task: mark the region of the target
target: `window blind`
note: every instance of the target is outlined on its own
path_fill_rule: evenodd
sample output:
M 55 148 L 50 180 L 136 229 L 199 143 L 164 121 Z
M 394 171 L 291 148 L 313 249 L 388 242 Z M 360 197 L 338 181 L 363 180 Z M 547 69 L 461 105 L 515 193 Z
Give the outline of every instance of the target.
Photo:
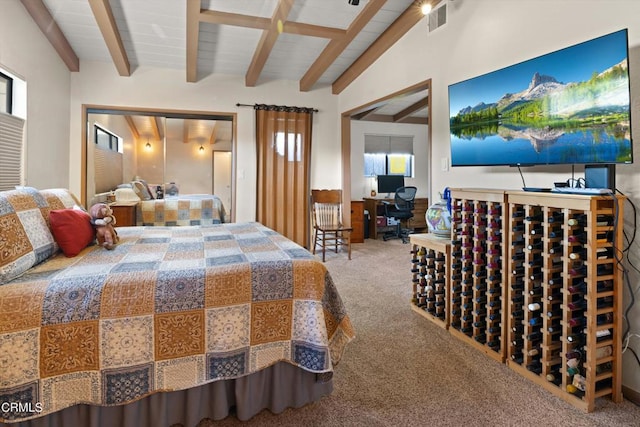
M 15 187 L 22 184 L 22 163 L 23 141 L 24 120 L 18 117 L 0 112 L 0 191 L 15 189 Z
M 123 154 L 114 151 L 95 146 L 94 155 L 95 181 L 95 189 L 96 193 L 106 192 L 115 189 L 123 180 Z
M 413 155 L 413 136 L 383 135 L 379 135 L 365 134 L 365 154 L 406 154 Z

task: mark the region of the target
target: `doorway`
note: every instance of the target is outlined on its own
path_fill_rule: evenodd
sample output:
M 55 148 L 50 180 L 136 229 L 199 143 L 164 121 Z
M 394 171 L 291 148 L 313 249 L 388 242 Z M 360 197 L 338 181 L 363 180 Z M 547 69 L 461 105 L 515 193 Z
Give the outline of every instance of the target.
M 227 221 L 235 221 L 235 187 L 234 183 L 236 136 L 236 114 L 194 111 L 158 110 L 83 105 L 83 154 L 82 201 L 84 205 L 90 204 L 95 195 L 110 191 L 120 184 L 125 184 L 138 177 L 157 185 L 180 181 L 180 194 L 215 194 L 213 172 L 213 152 L 218 151 L 227 152 L 227 164 L 224 169 L 225 177 L 218 177 L 219 182 L 225 181 Z M 105 145 L 98 146 L 95 129 L 106 131 L 113 147 L 108 155 L 107 174 L 99 172 L 106 167 L 103 163 Z M 114 175 L 107 183 L 102 179 L 103 175 Z
M 232 153 L 229 151 L 213 150 L 212 155 L 212 182 L 213 194 L 217 195 L 222 200 L 223 204 L 227 209 L 226 215 L 230 217 L 234 214 L 231 210 L 232 168 Z
M 425 165 L 426 171 L 426 198 L 431 199 L 432 168 L 431 163 L 431 128 L 430 124 L 431 112 L 431 80 L 428 79 L 381 98 L 372 101 L 344 112 L 341 116 L 342 185 L 344 202 L 349 203 L 358 194 L 353 194 L 352 174 L 355 172 L 352 167 L 352 159 L 354 155 L 365 157 L 363 152 L 354 154 L 351 140 L 352 122 L 357 120 L 390 123 L 400 123 L 415 124 L 427 126 L 427 141 Z M 345 223 L 351 224 L 351 210 L 345 210 Z

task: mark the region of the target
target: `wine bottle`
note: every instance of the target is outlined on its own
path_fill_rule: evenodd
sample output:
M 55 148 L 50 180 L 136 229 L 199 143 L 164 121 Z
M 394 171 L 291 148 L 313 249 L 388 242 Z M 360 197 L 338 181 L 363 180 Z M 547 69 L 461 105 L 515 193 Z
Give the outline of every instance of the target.
M 578 214 L 573 217 L 568 219 L 567 224 L 570 226 L 586 226 L 587 216 L 586 214 Z
M 516 280 L 511 286 L 511 289 L 515 291 L 520 291 L 524 290 L 524 281 L 520 280 Z
M 544 217 L 542 212 L 537 212 L 533 214 L 528 216 L 525 216 L 525 221 L 536 222 L 543 221 Z
M 541 317 L 534 317 L 529 320 L 529 324 L 532 326 L 536 326 L 541 325 L 543 321 Z
M 524 260 L 525 258 L 525 253 L 523 252 L 517 252 L 512 255 L 512 259 L 513 261 L 520 260 Z
M 576 374 L 579 374 L 580 370 L 579 368 L 575 367 L 568 367 L 566 371 L 569 376 L 572 376 Z
M 613 353 L 613 347 L 611 346 L 607 346 L 605 347 L 601 347 L 596 349 L 596 359 L 600 359 L 611 356 Z
M 580 243 L 585 244 L 587 240 L 587 236 L 585 232 L 581 232 L 567 236 L 567 240 L 572 243 Z
M 512 212 L 512 218 L 521 218 L 525 216 L 525 214 L 524 209 L 517 209 Z
M 613 290 L 613 281 L 611 280 L 605 280 L 603 281 L 598 281 L 597 284 L 597 291 L 600 292 L 605 292 Z
M 522 319 L 524 315 L 524 311 L 522 310 L 516 310 L 511 313 L 511 314 L 514 319 L 515 320 Z
M 538 331 L 537 331 L 535 332 L 534 332 L 527 334 L 527 340 L 532 341 L 538 341 L 542 339 L 542 333 Z
M 583 281 L 576 284 L 568 286 L 567 290 L 570 294 L 574 294 L 583 293 L 587 291 L 587 286 L 586 282 Z
M 582 277 L 586 275 L 587 273 L 587 267 L 584 265 L 581 266 L 572 268 L 569 269 L 569 275 L 573 277 Z
M 534 281 L 538 281 L 542 279 L 543 277 L 543 272 L 541 271 L 536 270 L 529 276 L 530 280 Z
M 561 309 L 558 309 L 554 310 L 548 310 L 546 314 L 548 318 L 559 317 L 557 316 L 562 316 L 563 312 L 563 310 Z
M 564 215 L 562 212 L 556 211 L 552 211 L 554 212 L 551 212 L 548 218 L 548 222 L 551 223 L 555 223 L 560 222 L 560 223 L 564 221 Z
M 533 235 L 542 235 L 543 233 L 543 227 L 540 225 L 533 227 L 530 230 L 530 234 Z
M 511 298 L 511 299 L 513 303 L 520 303 L 524 302 L 524 295 L 516 295 Z
M 542 366 L 540 362 L 538 361 L 537 361 L 527 364 L 526 369 L 536 374 L 540 374 L 542 371 Z
M 531 251 L 539 249 L 543 249 L 543 245 L 544 243 L 541 239 L 540 241 L 530 244 L 527 247 L 528 250 Z
M 586 258 L 587 253 L 586 249 L 581 246 L 574 246 L 571 253 L 569 254 L 569 258 L 573 260 L 585 260 Z
M 549 238 L 553 239 L 556 238 L 562 238 L 564 234 L 562 229 L 558 228 L 559 229 L 553 229 L 549 231 Z
M 582 340 L 582 334 L 571 334 L 567 336 L 566 340 L 570 343 L 580 343 Z
M 553 244 L 549 249 L 549 253 L 552 254 L 560 254 L 560 256 L 563 252 L 563 246 L 561 242 L 560 242 Z
M 613 264 L 609 263 L 607 264 L 601 264 L 597 265 L 596 271 L 598 276 L 610 275 L 613 274 L 614 268 L 613 269 Z
M 539 303 L 529 303 L 527 307 L 529 311 L 531 311 L 533 312 L 541 310 L 541 304 Z
M 586 321 L 585 317 L 581 316 L 579 317 L 574 317 L 570 319 L 569 319 L 568 323 L 570 327 L 572 327 L 583 326 L 586 322 Z
M 597 325 L 600 325 L 613 323 L 614 317 L 613 318 L 613 313 L 602 313 L 604 314 L 597 315 L 596 320 Z
M 532 296 L 537 297 L 541 297 L 543 293 L 543 289 L 541 286 L 537 286 L 529 290 L 529 294 Z
M 574 302 L 570 302 L 567 304 L 567 308 L 572 311 L 574 311 L 582 309 L 586 309 L 587 304 L 586 300 L 582 299 Z
M 562 273 L 560 272 L 556 272 L 551 275 L 548 280 L 548 284 L 551 286 L 556 285 L 561 285 L 563 280 Z
M 524 224 L 516 224 L 512 227 L 512 231 L 516 233 L 519 232 L 523 232 L 525 228 Z

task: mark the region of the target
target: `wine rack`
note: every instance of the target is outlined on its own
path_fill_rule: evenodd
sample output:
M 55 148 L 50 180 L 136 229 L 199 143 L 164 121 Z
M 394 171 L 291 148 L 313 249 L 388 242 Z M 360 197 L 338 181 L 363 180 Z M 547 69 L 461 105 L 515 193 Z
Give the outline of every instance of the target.
M 410 235 L 413 286 L 412 309 L 448 330 L 452 334 L 575 406 L 589 412 L 594 411 L 596 398 L 608 397 L 615 402 L 622 402 L 622 270 L 618 267 L 619 247 L 622 243 L 624 196 L 596 196 L 475 189 L 451 189 L 452 229 L 450 241 L 431 234 Z
M 510 239 L 508 297 L 507 364 L 516 371 L 551 391 L 568 402 L 589 412 L 594 409 L 596 398 L 608 396 L 615 402 L 621 401 L 621 340 L 622 274 L 617 265 L 616 248 L 622 241 L 623 196 L 603 196 L 563 195 L 543 193 L 507 192 Z
M 449 315 L 450 319 L 450 333 L 481 350 L 491 357 L 502 362 L 506 359 L 503 332 L 505 321 L 505 299 L 506 293 L 503 288 L 505 260 L 504 224 L 503 215 L 506 209 L 505 191 L 451 189 L 452 205 L 452 223 L 450 293 Z
M 442 327 L 447 328 L 449 324 L 448 305 L 449 286 L 448 273 L 450 269 L 450 239 L 439 237 L 433 234 L 411 234 L 410 238 L 412 259 L 411 258 L 412 268 L 413 294 L 411 305 L 413 310 Z

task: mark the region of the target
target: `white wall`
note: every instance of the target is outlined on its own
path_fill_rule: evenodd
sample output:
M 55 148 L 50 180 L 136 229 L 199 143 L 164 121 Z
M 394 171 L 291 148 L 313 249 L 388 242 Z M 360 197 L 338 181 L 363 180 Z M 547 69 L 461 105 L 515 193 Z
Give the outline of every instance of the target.
M 237 113 L 237 156 L 236 221 L 255 220 L 256 168 L 255 115 L 252 108 L 236 107 L 236 103 L 249 104 L 259 103 L 313 107 L 320 111 L 314 114 L 312 144 L 311 186 L 318 188 L 339 188 L 341 184 L 341 170 L 340 143 L 338 127 L 337 97 L 332 95 L 329 88 L 303 93 L 298 92 L 298 82 L 280 81 L 263 84 L 253 88 L 244 87 L 244 76 L 213 75 L 202 79 L 196 83 L 187 83 L 185 71 L 142 68 L 134 70 L 131 77 L 120 77 L 112 64 L 92 62 L 81 62 L 80 73 L 72 73 L 71 88 L 70 188 L 75 192 L 80 192 L 81 168 L 81 111 L 83 103 L 119 107 L 132 107 L 214 112 L 221 113 Z
M 0 68 L 4 68 L 27 82 L 26 153 L 25 184 L 39 188 L 68 187 L 69 151 L 69 120 L 70 72 L 19 1 L 2 1 L 2 13 L 0 13 Z
M 617 187 L 636 205 L 640 205 L 640 122 L 640 7 L 640 1 L 624 0 L 554 0 L 457 0 L 449 2 L 448 23 L 430 34 L 425 21 L 418 24 L 359 78 L 340 94 L 339 112 L 347 111 L 427 79 L 432 79 L 432 152 L 433 190 L 449 187 L 463 187 L 517 189 L 523 185 L 516 169 L 505 167 L 452 168 L 447 173 L 439 170 L 441 158 L 449 158 L 448 105 L 448 85 L 578 43 L 625 28 L 629 29 L 632 115 L 632 136 L 636 135 L 633 165 L 617 166 Z M 528 186 L 550 187 L 556 181 L 570 178 L 571 167 L 537 167 L 523 169 Z M 640 392 L 640 369 L 632 354 L 628 351 L 624 356 L 623 385 Z M 631 334 L 640 334 L 640 308 L 637 304 L 630 311 Z M 630 249 L 630 258 L 636 266 L 640 265 L 640 246 L 637 240 Z M 630 267 L 630 283 L 636 295 L 640 286 L 640 274 Z M 625 230 L 629 236 L 633 233 L 630 204 L 626 204 Z M 640 338 L 633 336 L 629 346 L 640 355 Z M 630 300 L 629 292 L 625 289 L 625 309 Z
M 417 189 L 417 197 L 429 197 L 428 174 L 429 166 L 427 135 L 428 127 L 424 125 L 360 121 L 351 120 L 351 200 L 358 200 L 364 197 L 371 197 L 370 193 L 374 179 L 364 177 L 364 138 L 366 134 L 413 136 L 414 140 L 413 146 L 414 150 L 414 178 L 405 178 L 405 185 L 415 185 Z M 374 184 L 373 189 L 377 188 Z

